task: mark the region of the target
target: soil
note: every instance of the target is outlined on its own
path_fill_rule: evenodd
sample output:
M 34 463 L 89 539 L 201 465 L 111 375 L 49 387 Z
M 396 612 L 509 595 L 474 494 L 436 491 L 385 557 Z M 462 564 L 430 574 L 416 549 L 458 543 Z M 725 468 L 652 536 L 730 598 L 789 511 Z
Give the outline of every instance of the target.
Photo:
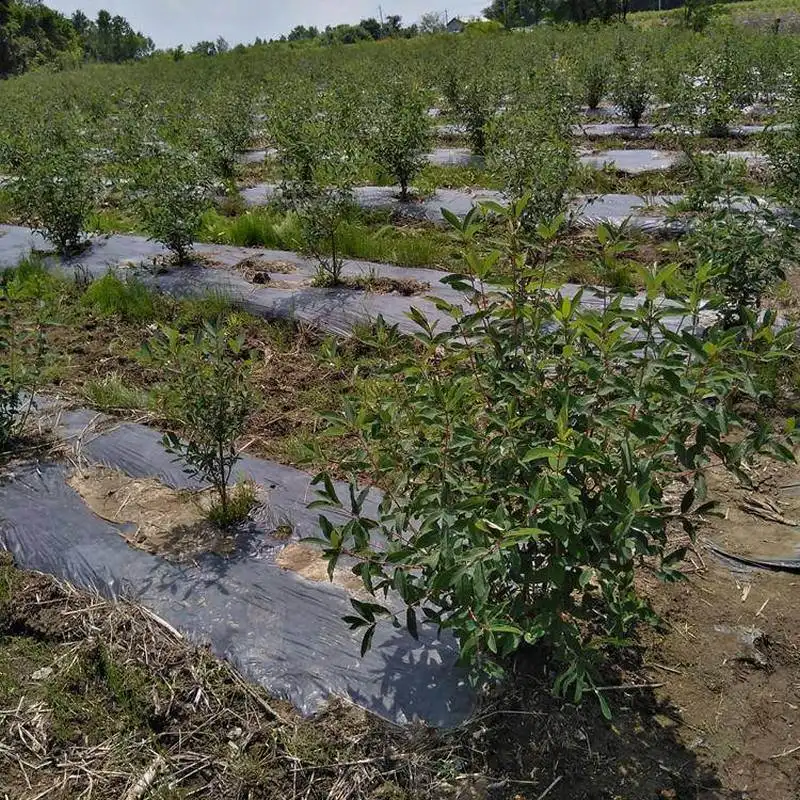
M 539 653 L 520 653 L 511 680 L 485 701 L 473 721 L 454 732 L 396 728 L 336 702 L 321 716 L 305 721 L 258 689 L 246 690 L 219 675 L 229 668 L 167 635 L 159 626 L 141 627 L 144 612 L 111 605 L 45 577 L 14 571 L 0 575 L 0 767 L 12 796 L 29 800 L 52 785 L 62 787 L 50 796 L 67 799 L 80 795 L 93 779 L 97 799 L 116 798 L 153 762 L 154 752 L 143 743 L 157 741 L 165 759 L 157 780 L 176 780 L 186 790 L 213 790 L 218 797 L 289 797 L 412 800 L 689 800 L 797 800 L 800 773 L 800 575 L 750 570 L 714 556 L 699 543 L 686 557 L 686 581 L 664 586 L 645 572 L 640 586 L 664 620 L 661 630 L 648 629 L 606 669 L 603 679 L 614 719 L 607 723 L 590 699 L 579 708 L 550 694 L 552 675 Z M 753 469 L 753 486 L 744 486 L 713 472 L 709 482 L 721 514 L 702 521 L 702 535 L 739 554 L 793 557 L 800 540 L 794 521 L 800 517 L 800 467 L 768 463 Z M 100 471 L 84 492 L 95 509 L 114 521 L 128 517 L 158 527 L 161 512 L 183 513 L 180 499 L 144 482 L 130 482 Z M 317 552 L 301 544 L 289 544 L 277 561 L 309 580 L 328 579 Z M 210 706 L 190 701 L 201 690 Z M 185 768 L 188 750 L 197 773 Z M 66 767 L 71 782 L 61 786 Z M 113 736 L 114 746 L 98 747 Z
M 351 277 L 347 276 L 342 279 L 343 284 L 346 288 L 381 294 L 395 294 L 408 297 L 422 294 L 430 290 L 430 283 L 407 279 L 399 279 L 386 276 Z
M 292 262 L 271 260 L 260 256 L 251 256 L 237 263 L 233 268 L 240 273 L 251 283 L 272 285 L 272 274 L 290 274 L 296 271 L 296 267 Z
M 283 548 L 279 553 L 275 562 L 283 569 L 294 572 L 304 579 L 318 583 L 326 583 L 330 581 L 327 562 L 322 558 L 319 550 L 309 545 L 298 543 L 292 543 Z M 361 594 L 364 588 L 361 579 L 344 569 L 337 568 L 334 572 L 333 583 L 345 589 L 351 594 Z
M 206 493 L 192 493 L 170 489 L 156 479 L 137 480 L 115 470 L 101 467 L 78 469 L 70 476 L 68 483 L 81 497 L 89 508 L 102 519 L 124 527 L 120 533 L 132 547 L 176 561 L 190 561 L 205 553 L 230 554 L 235 544 L 232 538 L 206 520 L 205 514 L 210 504 L 210 496 Z M 125 526 L 133 529 L 126 533 Z
M 286 281 L 275 279 L 274 275 L 292 274 L 297 271 L 297 266 L 291 262 L 270 260 L 259 256 L 251 256 L 234 265 L 233 269 L 240 273 L 248 282 L 270 288 L 299 290 L 305 288 L 313 288 L 319 286 L 313 276 L 298 280 Z M 395 294 L 405 296 L 416 296 L 430 290 L 430 283 L 388 276 L 342 276 L 341 287 L 354 290 L 382 294 Z M 216 264 L 221 268 L 228 268 L 224 265 Z
M 800 575 L 749 569 L 698 548 L 687 563 L 688 581 L 651 594 L 669 629 L 664 637 L 654 636 L 648 641 L 651 677 L 666 684 L 655 695 L 670 706 L 669 717 L 680 741 L 713 767 L 728 796 L 752 799 L 796 798 L 800 780 L 800 603 Z M 800 545 L 800 530 L 792 523 L 800 517 L 800 468 L 770 462 L 753 470 L 754 488 L 741 486 L 717 473 L 709 481 L 711 496 L 719 500 L 721 517 L 709 516 L 702 533 L 733 554 L 795 559 Z

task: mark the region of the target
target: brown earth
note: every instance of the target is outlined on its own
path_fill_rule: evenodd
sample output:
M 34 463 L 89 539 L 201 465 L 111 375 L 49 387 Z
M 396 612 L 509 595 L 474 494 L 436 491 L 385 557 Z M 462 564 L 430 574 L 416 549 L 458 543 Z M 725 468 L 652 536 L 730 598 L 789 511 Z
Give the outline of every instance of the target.
M 207 654 L 195 651 L 149 623 L 142 628 L 143 612 L 109 604 L 41 576 L 17 572 L 0 574 L 0 768 L 9 797 L 31 800 L 50 786 L 52 798 L 74 798 L 94 787 L 87 797 L 119 799 L 162 753 L 154 797 L 178 797 L 162 788 L 169 780 L 200 797 L 263 798 L 340 798 L 344 800 L 707 800 L 796 800 L 800 777 L 800 612 L 798 575 L 748 570 L 714 556 L 700 545 L 688 551 L 685 582 L 665 586 L 645 577 L 642 587 L 664 619 L 662 632 L 646 630 L 604 673 L 614 719 L 608 724 L 591 700 L 579 708 L 550 694 L 552 675 L 537 655 L 521 654 L 512 681 L 485 702 L 471 723 L 451 733 L 412 728 L 404 732 L 337 703 L 320 717 L 304 722 L 257 689 L 241 690 Z M 753 470 L 754 487 L 745 488 L 716 476 L 710 488 L 721 500 L 720 517 L 708 517 L 701 534 L 738 554 L 792 557 L 800 537 L 793 523 L 800 515 L 800 468 L 769 465 Z M 93 504 L 112 519 L 122 519 L 157 487 L 139 485 L 129 501 L 112 476 L 102 476 L 100 491 L 92 487 Z M 325 579 L 318 556 L 301 545 L 290 545 L 279 562 L 311 580 Z M 120 674 L 131 686 L 120 695 Z M 191 702 L 199 693 L 211 703 Z M 66 689 L 75 702 L 59 698 Z
M 134 531 L 122 535 L 130 545 L 149 553 L 163 556 L 171 560 L 189 561 L 204 553 L 228 554 L 233 546 L 233 539 L 205 519 L 211 501 L 210 494 L 173 490 L 155 479 L 134 479 L 118 471 L 101 467 L 77 469 L 68 479 L 68 485 L 76 491 L 94 514 L 107 521 L 120 525 L 136 526 Z
M 283 569 L 291 571 L 308 581 L 319 583 L 326 583 L 330 581 L 328 570 L 328 564 L 322 557 L 318 549 L 310 545 L 294 542 L 281 549 L 276 558 L 276 563 Z M 364 593 L 364 587 L 361 579 L 347 570 L 337 568 L 334 573 L 332 582 L 352 594 L 359 594 Z

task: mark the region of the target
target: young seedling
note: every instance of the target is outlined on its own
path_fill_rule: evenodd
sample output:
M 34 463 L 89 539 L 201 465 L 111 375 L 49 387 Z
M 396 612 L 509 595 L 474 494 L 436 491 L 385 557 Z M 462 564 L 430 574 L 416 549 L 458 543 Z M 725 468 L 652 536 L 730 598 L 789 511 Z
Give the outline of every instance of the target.
M 165 449 L 179 458 L 185 465 L 185 472 L 206 482 L 213 487 L 217 499 L 209 514 L 210 518 L 222 527 L 228 527 L 242 521 L 251 511 L 255 498 L 253 492 L 239 489 L 231 493 L 230 482 L 234 469 L 239 460 L 237 441 L 245 431 L 248 420 L 256 407 L 256 397 L 249 383 L 250 360 L 242 336 L 229 337 L 222 328 L 207 321 L 194 333 L 183 333 L 167 327 L 145 345 L 144 355 L 159 364 L 168 373 L 174 398 L 168 410 L 176 429 L 165 435 L 163 442 Z

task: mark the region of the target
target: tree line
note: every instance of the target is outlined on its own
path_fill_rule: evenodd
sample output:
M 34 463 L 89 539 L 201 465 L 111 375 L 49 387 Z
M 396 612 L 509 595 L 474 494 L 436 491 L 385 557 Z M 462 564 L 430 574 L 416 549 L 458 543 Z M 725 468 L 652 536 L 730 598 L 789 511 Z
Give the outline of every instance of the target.
M 18 75 L 36 67 L 49 66 L 64 68 L 75 66 L 84 61 L 119 63 L 147 56 L 155 50 L 153 41 L 142 33 L 134 30 L 126 19 L 101 9 L 94 21 L 81 11 L 76 11 L 70 18 L 48 7 L 38 0 L 0 0 L 0 78 Z

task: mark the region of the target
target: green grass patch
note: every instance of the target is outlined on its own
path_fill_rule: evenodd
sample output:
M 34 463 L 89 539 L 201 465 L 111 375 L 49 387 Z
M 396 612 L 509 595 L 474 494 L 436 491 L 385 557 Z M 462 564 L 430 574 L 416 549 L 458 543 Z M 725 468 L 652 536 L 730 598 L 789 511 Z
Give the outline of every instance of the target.
M 111 234 L 115 233 L 128 234 L 135 234 L 141 232 L 141 226 L 137 220 L 133 216 L 118 208 L 107 208 L 97 211 L 89 217 L 87 225 L 88 230 L 101 234 Z
M 402 266 L 444 268 L 455 265 L 452 242 L 447 232 L 428 225 L 392 226 L 388 213 L 364 213 L 354 208 L 352 217 L 340 227 L 337 245 L 339 253 L 346 257 L 396 264 Z M 220 244 L 294 251 L 303 251 L 303 235 L 299 218 L 292 212 L 282 212 L 272 208 L 261 208 L 248 211 L 238 217 L 227 217 L 215 211 L 210 211 L 205 214 L 200 235 L 202 239 Z
M 105 411 L 145 409 L 152 405 L 151 395 L 144 390 L 130 386 L 125 382 L 124 378 L 117 373 L 111 373 L 101 377 L 88 379 L 85 383 L 83 389 L 86 400 L 95 408 Z
M 140 322 L 153 321 L 162 315 L 162 297 L 133 277 L 122 278 L 112 271 L 101 278 L 90 283 L 83 297 L 83 304 L 99 315 L 106 317 L 115 316 L 130 322 Z

